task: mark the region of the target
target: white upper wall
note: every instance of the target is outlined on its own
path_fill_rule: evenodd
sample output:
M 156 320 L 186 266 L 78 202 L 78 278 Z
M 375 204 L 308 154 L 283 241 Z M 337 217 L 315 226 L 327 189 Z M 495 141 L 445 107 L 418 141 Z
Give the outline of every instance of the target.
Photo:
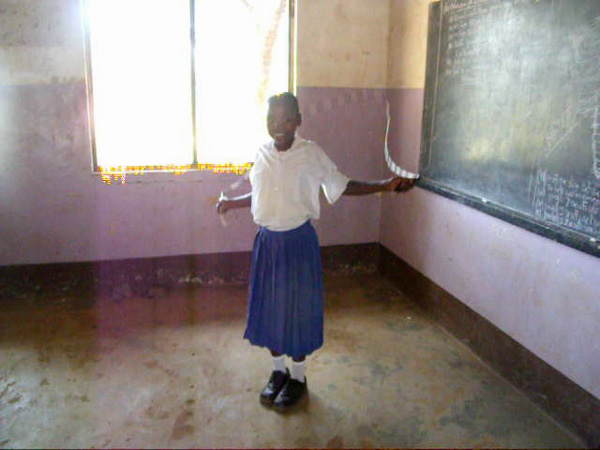
M 388 65 L 387 70 L 387 88 L 412 88 L 423 89 L 425 84 L 426 48 L 427 41 L 428 11 L 430 0 L 392 0 L 390 8 Z
M 390 0 L 299 0 L 297 13 L 298 29 L 298 49 L 297 70 L 299 86 L 322 87 L 370 88 L 387 88 L 387 69 L 390 5 Z

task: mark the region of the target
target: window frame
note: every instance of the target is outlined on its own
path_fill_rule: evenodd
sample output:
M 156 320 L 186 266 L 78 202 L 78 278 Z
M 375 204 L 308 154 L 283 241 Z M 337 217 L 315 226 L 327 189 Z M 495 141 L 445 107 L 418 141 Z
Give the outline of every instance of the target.
M 81 0 L 81 6 L 83 30 L 85 75 L 89 138 L 90 142 L 92 171 L 93 175 L 112 174 L 135 174 L 149 172 L 157 172 L 161 173 L 168 172 L 178 174 L 185 172 L 211 170 L 218 173 L 240 173 L 244 171 L 244 167 L 239 167 L 229 164 L 204 164 L 199 161 L 196 134 L 196 88 L 195 65 L 195 0 L 189 0 L 190 21 L 191 65 L 191 105 L 193 142 L 192 157 L 193 161 L 190 165 L 182 166 L 166 166 L 154 165 L 115 167 L 102 168 L 98 165 L 94 115 L 94 93 L 93 84 L 91 40 L 90 31 L 90 0 Z M 296 95 L 297 18 L 296 9 L 297 0 L 286 0 L 288 11 L 288 90 Z M 248 167 L 252 163 L 248 162 L 244 166 Z

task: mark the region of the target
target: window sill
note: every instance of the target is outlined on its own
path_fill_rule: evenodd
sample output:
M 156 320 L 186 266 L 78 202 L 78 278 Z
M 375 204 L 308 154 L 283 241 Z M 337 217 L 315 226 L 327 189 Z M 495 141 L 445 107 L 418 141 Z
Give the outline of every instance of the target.
M 246 174 L 251 167 L 250 163 L 239 167 L 233 167 L 230 165 L 215 165 L 217 170 L 192 168 L 181 170 L 168 168 L 156 170 L 142 170 L 102 171 L 96 170 L 91 174 L 103 184 L 108 185 L 144 184 L 157 183 L 169 183 L 173 182 L 182 183 L 194 183 L 216 181 L 234 181 L 238 180 Z

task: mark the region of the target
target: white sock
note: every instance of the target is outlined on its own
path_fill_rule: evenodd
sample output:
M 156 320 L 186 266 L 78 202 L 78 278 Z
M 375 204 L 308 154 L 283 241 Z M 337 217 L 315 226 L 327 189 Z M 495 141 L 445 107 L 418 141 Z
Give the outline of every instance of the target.
M 301 382 L 305 382 L 305 375 L 304 377 L 306 360 L 305 360 L 301 362 L 292 361 L 291 368 L 291 378 L 292 378 Z
M 284 355 L 283 355 L 276 357 L 272 356 L 273 367 L 273 371 L 279 371 L 285 373 L 286 371 L 285 359 Z

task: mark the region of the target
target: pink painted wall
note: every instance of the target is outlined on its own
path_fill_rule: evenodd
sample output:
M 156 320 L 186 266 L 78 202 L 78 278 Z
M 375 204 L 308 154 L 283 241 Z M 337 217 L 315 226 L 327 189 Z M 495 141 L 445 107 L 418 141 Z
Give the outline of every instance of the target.
M 386 89 L 345 88 L 327 88 L 301 87 L 297 93 L 303 112 L 303 123 L 300 131 L 303 136 L 319 143 L 342 172 L 352 179 L 369 180 L 382 179 L 383 143 L 385 128 L 385 109 Z M 343 197 L 331 207 L 323 198 L 322 203 L 323 218 L 315 224 L 321 238 L 321 243 L 326 245 L 352 243 L 377 242 L 379 238 L 379 227 L 381 196 L 369 196 L 367 197 Z

